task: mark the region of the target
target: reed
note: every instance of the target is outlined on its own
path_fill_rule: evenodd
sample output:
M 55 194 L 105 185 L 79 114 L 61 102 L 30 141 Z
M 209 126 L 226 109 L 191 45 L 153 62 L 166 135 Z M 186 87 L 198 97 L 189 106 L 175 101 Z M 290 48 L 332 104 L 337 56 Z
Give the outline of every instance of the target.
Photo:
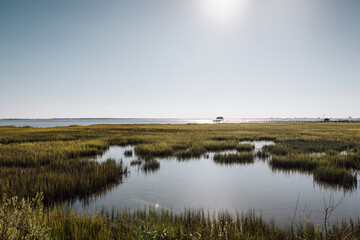
M 142 168 L 142 170 L 146 173 L 148 173 L 152 172 L 153 173 L 159 170 L 160 169 L 160 165 L 159 161 L 155 160 L 151 159 L 153 160 L 149 160 L 145 161 L 144 162 L 141 168 Z
M 243 153 L 235 153 L 219 154 L 215 154 L 213 158 L 213 159 L 215 163 L 226 164 L 236 164 L 253 163 L 254 161 L 254 155 L 251 153 L 245 152 L 241 152 Z
M 266 221 L 260 216 L 251 211 L 245 213 L 233 215 L 226 212 L 219 212 L 211 217 L 202 210 L 186 210 L 181 214 L 174 214 L 170 211 L 166 210 L 145 209 L 132 212 L 125 210 L 108 214 L 104 212 L 91 216 L 85 214 L 79 215 L 74 213 L 67 209 L 59 208 L 45 212 L 38 197 L 32 200 L 18 199 L 4 199 L 0 207 L 0 236 L 4 239 L 53 239 L 57 240 L 74 239 L 158 239 L 270 239 L 303 239 L 312 240 L 325 239 L 327 235 L 331 239 L 360 239 L 360 222 L 347 221 L 339 225 L 332 225 L 324 232 L 319 225 L 314 225 L 308 221 L 304 224 L 300 224 L 295 227 L 291 226 L 278 227 L 274 221 Z
M 143 162 L 141 159 L 135 159 L 137 160 L 132 160 L 130 163 L 131 166 L 141 165 Z
M 0 195 L 27 197 L 35 197 L 38 191 L 43 191 L 45 205 L 60 201 L 78 198 L 84 198 L 105 190 L 110 186 L 121 182 L 127 171 L 123 165 L 112 160 L 100 163 L 87 158 L 102 153 L 111 145 L 135 145 L 135 154 L 144 159 L 145 171 L 157 170 L 160 165 L 158 161 L 151 161 L 157 158 L 175 156 L 180 160 L 206 155 L 210 151 L 238 150 L 238 155 L 252 154 L 250 148 L 238 144 L 239 140 L 273 140 L 277 144 L 263 148 L 262 156 L 269 156 L 269 162 L 273 169 L 304 171 L 313 175 L 315 181 L 348 188 L 356 187 L 356 170 L 360 170 L 360 124 L 356 123 L 274 123 L 270 124 L 257 124 L 151 125 L 111 125 L 79 126 L 48 128 L 34 128 L 0 127 Z M 119 213 L 129 216 L 123 218 L 132 224 L 127 228 L 104 216 L 91 217 L 53 211 L 49 213 L 48 224 L 52 226 L 52 235 L 58 228 L 59 239 L 94 238 L 113 238 L 128 239 L 154 238 L 153 232 L 159 233 L 163 232 L 162 223 L 166 226 L 167 236 L 176 236 L 179 230 L 180 238 L 186 239 L 193 238 L 200 231 L 203 239 L 220 238 L 224 237 L 240 239 L 244 238 L 281 239 L 313 238 L 314 234 L 321 240 L 318 229 L 305 226 L 299 229 L 298 238 L 291 237 L 287 231 L 279 229 L 273 230 L 265 223 L 260 223 L 254 218 L 244 218 L 245 224 L 239 225 L 241 230 L 232 230 L 235 225 L 230 228 L 225 224 L 237 219 L 222 215 L 217 218 L 225 220 L 213 224 L 211 219 L 201 220 L 202 213 L 192 212 L 177 217 L 177 222 L 166 221 L 159 215 L 152 213 L 136 215 L 132 218 L 129 213 Z M 243 161 L 237 156 L 224 157 L 217 153 L 219 162 L 252 162 L 253 156 L 248 155 Z M 353 227 L 344 228 L 337 226 L 331 230 L 333 235 L 345 237 L 341 231 L 345 232 Z M 358 237 L 357 233 L 350 235 L 349 239 Z M 342 155 L 341 151 L 347 150 L 348 155 Z M 320 155 L 309 155 L 312 153 L 325 153 Z M 353 224 L 355 229 L 360 226 Z M 232 234 L 226 235 L 225 230 Z M 101 235 L 97 235 L 96 228 Z M 61 231 L 67 234 L 61 235 Z
M 133 151 L 131 150 L 127 150 L 124 152 L 124 156 L 127 157 L 132 157 L 133 155 Z
M 6 144 L 0 145 L 0 166 L 7 167 L 37 167 L 50 164 L 57 161 L 61 161 L 73 158 L 77 158 L 96 155 L 101 153 L 107 149 L 108 145 L 106 141 L 98 140 L 77 140 L 75 141 L 58 141 L 38 142 L 34 142 L 10 144 Z
M 155 144 L 141 144 L 137 146 L 136 145 L 135 152 L 140 157 L 148 159 L 156 157 L 165 157 L 173 155 L 174 151 L 173 147 L 171 144 L 165 143 L 159 143 Z
M 313 174 L 315 180 L 324 183 L 342 186 L 346 188 L 355 188 L 357 184 L 356 174 L 353 173 L 353 169 L 357 169 L 359 162 L 357 156 L 351 155 L 341 155 L 340 153 L 324 154 L 317 155 L 303 154 L 290 154 L 290 153 L 286 156 L 273 156 L 270 162 L 271 167 L 275 169 L 294 170 L 305 171 Z
M 230 141 L 222 141 L 204 140 L 206 141 L 202 141 L 198 144 L 200 144 L 204 147 L 205 151 L 220 151 L 233 150 L 240 146 L 236 140 Z
M 294 154 L 286 157 L 282 156 L 273 156 L 270 162 L 270 165 L 275 168 L 286 169 L 295 169 L 299 170 L 312 171 L 316 169 L 319 165 L 320 163 L 319 158 L 315 157 L 311 157 L 307 155 L 294 155 Z
M 111 145 L 135 145 L 135 153 L 142 158 L 147 160 L 157 158 L 175 156 L 180 160 L 200 157 L 211 151 L 219 151 L 232 150 L 249 151 L 251 147 L 238 144 L 238 140 L 246 140 L 250 141 L 260 139 L 274 140 L 276 144 L 272 146 L 267 146 L 262 150 L 264 156 L 273 155 L 272 167 L 285 169 L 304 170 L 312 173 L 316 168 L 330 164 L 331 168 L 354 170 L 360 169 L 360 124 L 355 123 L 343 124 L 329 124 L 303 123 L 299 124 L 285 123 L 277 124 L 231 124 L 209 125 L 100 125 L 83 127 L 79 126 L 48 128 L 32 128 L 0 127 L 0 165 L 1 171 L 16 173 L 29 172 L 36 168 L 45 169 L 55 165 L 65 169 L 66 162 L 82 157 L 91 156 L 102 153 Z M 326 153 L 327 158 L 310 158 L 303 156 L 316 152 L 322 152 Z M 349 154 L 341 157 L 340 151 L 347 150 Z M 3 192 L 7 192 L 8 186 L 3 186 Z M 19 168 L 16 172 L 13 168 Z
M 254 145 L 250 144 L 240 144 L 236 146 L 236 150 L 240 152 L 249 151 L 254 151 L 255 147 Z
M 344 168 L 333 168 L 329 166 L 318 167 L 314 172 L 314 179 L 318 181 L 330 184 L 338 184 L 340 183 L 343 187 L 348 188 L 356 188 L 357 186 L 357 180 L 356 175 L 352 173 L 353 172 Z
M 259 158 L 260 159 L 261 159 L 265 160 L 270 158 L 271 156 L 272 155 L 267 152 L 261 151 L 256 151 L 255 156 Z
M 25 169 L 12 167 L 8 168 L 0 168 L 0 195 L 6 194 L 7 196 L 34 197 L 40 190 L 44 195 L 44 200 L 47 205 L 57 201 L 72 199 L 77 197 L 84 198 L 112 184 L 117 183 L 122 181 L 123 174 L 127 173 L 127 169 L 122 166 L 122 163 L 118 163 L 110 159 L 102 163 L 84 160 L 75 160 L 60 162 L 46 166 Z

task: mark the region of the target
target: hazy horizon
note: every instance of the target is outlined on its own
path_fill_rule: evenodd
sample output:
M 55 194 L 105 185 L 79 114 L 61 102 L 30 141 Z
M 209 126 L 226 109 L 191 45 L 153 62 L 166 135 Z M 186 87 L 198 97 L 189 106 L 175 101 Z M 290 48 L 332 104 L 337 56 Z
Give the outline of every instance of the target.
M 20 1 L 0 1 L 0 119 L 19 118 L 27 119 L 46 118 L 214 118 L 221 115 L 227 118 L 311 118 L 324 117 L 337 118 L 360 117 L 360 27 L 360 0 L 292 0 L 203 0 L 73 1 L 18 0 Z
M 225 120 L 237 119 L 241 120 L 242 119 L 246 120 L 257 119 L 322 119 L 326 118 L 335 119 L 356 119 L 356 120 L 360 119 L 360 117 L 355 117 L 351 116 L 345 117 L 320 116 L 316 117 L 297 116 L 293 117 L 235 117 L 229 118 L 222 116 L 218 115 L 220 116 L 208 117 L 197 117 L 199 118 L 193 117 L 122 117 L 124 118 L 111 117 L 105 118 L 107 117 L 83 117 L 79 118 L 73 117 L 66 117 L 68 118 L 61 117 L 39 118 L 0 118 L 0 120 L 47 120 L 68 119 L 185 119 L 183 120 L 191 119 L 195 120 L 197 119 L 212 120 L 217 118 L 215 117 L 224 117 Z

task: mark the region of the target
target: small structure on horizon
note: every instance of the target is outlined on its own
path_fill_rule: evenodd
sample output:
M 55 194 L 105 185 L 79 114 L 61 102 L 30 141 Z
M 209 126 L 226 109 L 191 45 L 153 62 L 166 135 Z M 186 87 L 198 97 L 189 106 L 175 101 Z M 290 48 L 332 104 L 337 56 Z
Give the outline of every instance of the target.
M 219 123 L 224 122 L 224 118 L 221 116 L 218 117 L 214 120 L 212 121 L 215 123 Z
M 329 118 L 325 118 L 324 121 L 325 122 L 330 122 L 330 119 Z

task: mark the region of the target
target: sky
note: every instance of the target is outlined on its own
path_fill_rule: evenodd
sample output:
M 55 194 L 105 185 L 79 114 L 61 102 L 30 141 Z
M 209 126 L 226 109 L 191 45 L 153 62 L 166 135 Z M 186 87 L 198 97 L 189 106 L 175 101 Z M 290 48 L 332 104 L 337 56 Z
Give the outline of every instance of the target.
M 210 118 L 221 116 L 228 118 L 287 117 L 360 117 L 360 0 L 116 0 L 93 1 L 89 0 L 0 0 L 0 118 L 15 118 L 126 117 Z

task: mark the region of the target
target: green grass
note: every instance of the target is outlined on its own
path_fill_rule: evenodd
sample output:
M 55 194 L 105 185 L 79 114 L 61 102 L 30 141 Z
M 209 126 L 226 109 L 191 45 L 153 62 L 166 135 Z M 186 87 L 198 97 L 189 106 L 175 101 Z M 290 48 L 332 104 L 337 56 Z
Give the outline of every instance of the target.
M 157 211 L 153 209 L 147 209 L 130 212 L 126 210 L 109 214 L 101 213 L 91 216 L 85 214 L 79 215 L 63 208 L 52 210 L 44 211 L 41 201 L 41 195 L 37 195 L 35 199 L 21 199 L 15 198 L 9 199 L 3 198 L 0 208 L 0 239 L 52 239 L 56 240 L 79 239 L 89 240 L 94 239 L 120 239 L 124 240 L 137 239 L 192 239 L 241 239 L 288 239 L 292 240 L 299 239 L 315 240 L 328 239 L 338 240 L 343 239 L 360 239 L 360 222 L 347 221 L 339 225 L 334 225 L 325 230 L 308 222 L 295 226 L 279 226 L 273 221 L 266 221 L 260 216 L 256 215 L 253 210 L 243 214 L 232 215 L 225 212 L 211 215 L 201 210 L 187 210 L 183 213 L 175 215 L 171 211 L 165 210 Z
M 153 173 L 159 170 L 160 168 L 160 162 L 156 160 L 152 159 L 148 160 L 135 159 L 137 160 L 132 160 L 130 163 L 131 166 L 139 166 L 140 169 L 145 173 Z
M 224 154 L 218 153 L 214 155 L 213 159 L 215 163 L 224 164 L 238 164 L 243 163 L 241 164 L 248 163 L 253 163 L 254 161 L 254 156 L 252 153 L 246 152 L 242 152 L 240 153 L 226 153 Z
M 247 151 L 254 151 L 255 147 L 254 145 L 250 144 L 240 144 L 236 146 L 236 150 L 240 152 Z
M 141 159 L 135 159 L 137 160 L 132 160 L 130 163 L 131 166 L 141 165 L 143 162 Z
M 144 161 L 144 162 L 141 168 L 142 168 L 142 169 L 145 173 L 149 173 L 151 172 L 153 173 L 159 170 L 160 169 L 160 165 L 159 161 L 152 159 L 150 160 L 148 160 Z
M 358 156 L 354 155 L 341 155 L 339 152 L 335 153 L 331 151 L 330 153 L 315 155 L 308 154 L 304 153 L 295 154 L 289 153 L 285 156 L 278 155 L 274 155 L 270 161 L 270 165 L 273 169 L 296 170 L 308 172 L 313 174 L 315 180 L 332 185 L 341 186 L 347 188 L 357 188 L 357 179 L 354 170 L 359 169 L 360 162 Z
M 174 151 L 174 147 L 172 145 L 165 142 L 166 143 L 148 144 L 139 144 L 135 149 L 135 153 L 140 157 L 148 159 L 156 157 L 167 157 L 173 155 Z
M 192 124 L 184 125 L 108 125 L 60 127 L 52 128 L 32 128 L 0 127 L 0 168 L 3 175 L 0 180 L 8 185 L 2 185 L 2 193 L 19 193 L 26 197 L 26 191 L 15 191 L 10 189 L 9 180 L 4 178 L 22 173 L 35 172 L 38 179 L 43 179 L 39 175 L 50 173 L 57 176 L 56 167 L 62 169 L 79 167 L 83 165 L 80 158 L 100 154 L 112 145 L 134 145 L 136 154 L 141 158 L 148 160 L 175 156 L 180 160 L 185 159 L 198 158 L 212 151 L 218 152 L 227 150 L 252 151 L 254 147 L 249 144 L 239 144 L 239 141 L 272 140 L 277 143 L 272 146 L 266 146 L 261 154 L 264 158 L 270 153 L 274 156 L 271 162 L 272 168 L 300 170 L 312 173 L 321 166 L 326 166 L 327 170 L 345 169 L 351 171 L 360 170 L 360 123 L 332 123 L 328 124 L 316 123 L 274 123 L 270 124 L 234 124 L 196 125 Z M 49 176 L 44 183 L 36 183 L 44 193 L 46 199 L 53 194 L 48 182 Z M 335 184 L 343 184 L 341 178 L 332 178 L 327 181 L 326 174 L 318 180 Z M 310 153 L 318 153 L 325 152 L 328 158 L 309 156 Z M 350 153 L 346 156 L 340 156 L 340 151 L 346 150 Z M 100 166 L 91 163 L 88 168 Z M 75 170 L 61 172 L 61 174 L 71 173 Z M 29 190 L 29 196 L 33 196 L 34 192 Z M 103 186 L 99 189 L 93 189 L 89 192 L 101 190 Z M 16 188 L 19 183 L 15 183 Z
M 37 142 L 18 143 L 10 144 L 4 144 L 0 145 L 0 166 L 4 167 L 8 167 L 12 166 L 25 168 L 26 167 L 36 167 L 73 158 L 77 158 L 96 155 L 101 153 L 106 150 L 109 146 L 106 141 L 100 140 L 73 140 L 69 141 L 59 141 Z
M 7 198 L 4 196 L 0 202 L 0 239 L 40 239 L 45 239 L 43 240 L 51 239 L 51 233 L 50 229 L 44 221 L 45 217 L 44 208 L 42 202 L 42 194 L 37 194 L 35 198 L 31 199 L 18 199 L 18 197 Z
M 117 163 L 113 160 L 108 160 L 100 164 L 96 162 L 83 160 L 67 160 L 69 161 L 55 163 L 48 166 L 44 166 L 33 168 L 18 168 L 12 167 L 8 168 L 0 168 L 0 195 L 27 197 L 34 197 L 40 191 L 44 193 L 45 204 L 49 204 L 58 201 L 73 199 L 77 197 L 85 198 L 98 191 L 111 185 L 122 181 L 123 176 L 127 171 L 121 163 Z
M 346 188 L 356 188 L 357 186 L 357 179 L 355 174 L 351 171 L 344 168 L 332 168 L 328 166 L 324 166 L 326 167 L 321 167 L 317 168 L 314 172 L 314 179 L 318 181 L 330 184 L 339 184 L 339 183 Z
M 138 156 L 143 159 L 142 163 L 148 171 L 156 171 L 160 165 L 156 158 L 175 156 L 180 160 L 204 156 L 209 152 L 217 152 L 216 158 L 221 162 L 251 161 L 249 156 L 240 161 L 239 155 L 245 155 L 254 150 L 252 146 L 239 145 L 239 141 L 268 140 L 274 141 L 275 145 L 265 147 L 260 155 L 268 158 L 272 169 L 303 171 L 313 175 L 316 182 L 347 188 L 357 187 L 356 170 L 360 170 L 360 123 L 271 123 L 263 124 L 146 125 L 109 125 L 58 127 L 54 128 L 8 127 L 0 127 L 0 195 L 24 197 L 35 197 L 39 191 L 43 192 L 45 205 L 60 201 L 86 197 L 101 192 L 122 180 L 127 171 L 121 164 L 111 160 L 101 163 L 96 162 L 88 157 L 103 153 L 110 145 L 133 145 Z M 318 229 L 307 225 L 296 230 L 297 237 L 294 237 L 289 229 L 280 229 L 268 223 L 260 222 L 258 218 L 246 217 L 235 226 L 231 221 L 238 222 L 237 218 L 224 214 L 217 217 L 228 220 L 207 224 L 213 220 L 200 217 L 204 214 L 193 210 L 171 219 L 165 214 L 146 213 L 120 213 L 120 218 L 108 218 L 104 216 L 91 217 L 55 211 L 48 213 L 47 225 L 51 227 L 51 235 L 56 239 L 96 238 L 101 235 L 106 239 L 125 237 L 121 239 L 140 239 L 159 238 L 153 234 L 164 232 L 163 224 L 169 237 L 180 235 L 182 239 L 196 239 L 200 230 L 204 239 L 224 239 L 228 238 L 243 239 L 299 239 L 322 239 Z M 355 229 L 360 226 L 356 223 L 346 227 L 339 225 L 331 228 L 333 239 L 340 239 L 345 236 L 347 229 Z M 220 156 L 219 151 L 238 150 L 237 156 Z M 128 227 L 117 222 L 122 220 L 130 222 Z M 347 150 L 348 154 L 342 156 L 339 152 Z M 358 232 L 349 236 L 355 240 Z M 320 155 L 310 153 L 326 153 Z
M 240 214 L 235 217 L 227 213 L 218 213 L 214 219 L 210 219 L 205 212 L 200 210 L 188 211 L 179 215 L 174 215 L 168 211 L 157 212 L 153 210 L 147 211 L 137 211 L 133 213 L 125 212 L 118 213 L 114 217 L 98 216 L 92 217 L 84 215 L 80 216 L 70 212 L 58 212 L 50 214 L 46 221 L 51 230 L 52 239 L 142 239 L 146 240 L 157 239 L 166 239 L 170 240 L 183 239 L 195 240 L 198 239 L 220 240 L 227 239 L 262 239 L 266 240 L 279 239 L 299 239 L 316 240 L 325 239 L 325 235 L 319 226 L 308 223 L 293 229 L 289 227 L 283 228 L 279 227 L 273 222 L 268 223 L 261 218 L 257 216 L 252 212 L 245 214 Z M 339 227 L 333 226 L 328 231 L 328 235 L 335 236 L 329 239 L 358 239 L 360 236 L 359 231 L 356 231 L 360 226 L 357 221 L 356 223 L 344 223 Z
M 132 157 L 133 155 L 133 151 L 131 150 L 127 150 L 124 152 L 124 156 L 127 157 Z

